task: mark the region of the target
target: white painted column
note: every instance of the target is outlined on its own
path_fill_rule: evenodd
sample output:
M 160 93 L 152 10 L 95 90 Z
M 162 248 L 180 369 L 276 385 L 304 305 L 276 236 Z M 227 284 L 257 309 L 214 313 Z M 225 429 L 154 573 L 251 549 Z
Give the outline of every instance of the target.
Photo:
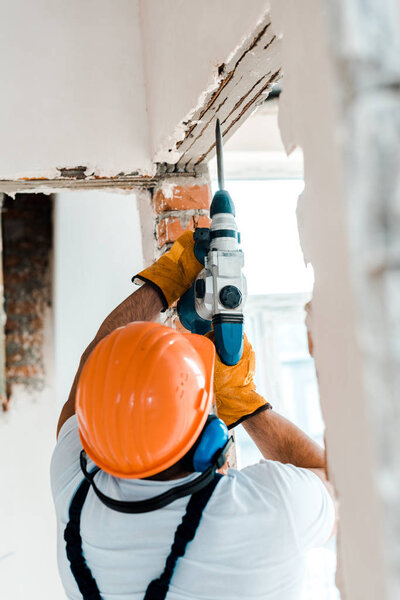
M 394 61 L 399 65 L 398 34 L 393 2 L 359 4 L 355 2 L 330 3 L 331 11 L 325 15 L 321 0 L 273 2 L 272 19 L 275 28 L 283 34 L 283 92 L 280 99 L 280 126 L 287 151 L 299 145 L 304 150 L 305 190 L 299 202 L 298 216 L 302 247 L 306 261 L 311 262 L 315 273 L 312 325 L 322 408 L 326 426 L 329 471 L 340 501 L 339 554 L 338 582 L 343 598 L 353 600 L 395 599 L 399 597 L 399 517 L 400 471 L 398 467 L 400 414 L 398 406 L 399 340 L 399 259 L 398 176 L 400 128 L 397 67 L 393 69 Z M 386 76 L 381 77 L 386 59 Z
M 352 280 L 356 300 L 358 349 L 363 368 L 364 402 L 372 427 L 371 431 L 374 448 L 374 462 L 371 466 L 382 517 L 382 546 L 388 599 L 400 598 L 400 435 L 400 175 L 400 12 L 397 0 L 361 3 L 351 0 L 330 0 L 327 4 L 326 20 L 331 54 L 335 68 L 338 108 L 340 115 L 338 137 L 343 178 L 343 197 L 345 205 Z

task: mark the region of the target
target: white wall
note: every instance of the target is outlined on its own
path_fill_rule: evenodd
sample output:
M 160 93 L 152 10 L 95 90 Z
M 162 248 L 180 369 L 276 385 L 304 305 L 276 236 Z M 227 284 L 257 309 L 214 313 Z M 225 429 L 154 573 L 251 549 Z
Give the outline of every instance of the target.
M 380 502 L 376 467 L 378 453 L 374 441 L 375 422 L 368 401 L 366 369 L 368 365 L 363 356 L 362 347 L 367 330 L 359 327 L 361 314 L 358 308 L 356 260 L 351 248 L 354 232 L 363 225 L 350 207 L 365 200 L 349 171 L 346 191 L 343 167 L 349 159 L 349 145 L 340 147 L 341 126 L 346 124 L 336 102 L 340 88 L 351 113 L 365 119 L 359 94 L 351 89 L 349 71 L 345 71 L 342 53 L 349 52 L 351 68 L 368 69 L 368 63 L 354 61 L 352 41 L 347 47 L 336 30 L 332 30 L 332 43 L 340 57 L 338 74 L 334 72 L 332 60 L 333 51 L 328 42 L 326 4 L 320 0 L 273 0 L 271 18 L 278 32 L 283 34 L 283 89 L 280 99 L 280 124 L 283 139 L 287 152 L 300 145 L 304 155 L 305 189 L 299 200 L 298 215 L 300 238 L 305 259 L 312 264 L 315 276 L 312 304 L 311 326 L 322 411 L 325 423 L 329 474 L 338 494 L 340 513 L 338 544 L 339 548 L 339 566 L 338 581 L 342 597 L 349 600 L 373 600 L 399 597 L 386 595 L 387 580 L 382 549 L 382 506 Z M 374 180 L 378 171 L 369 165 L 373 173 L 369 180 L 368 164 L 364 163 L 364 181 L 368 182 L 372 193 L 378 189 L 383 189 L 382 207 L 387 201 L 385 180 Z M 379 272 L 370 252 L 379 237 L 369 237 L 364 249 L 370 268 Z M 372 73 L 376 68 L 376 46 L 371 46 L 368 27 L 362 33 L 373 58 L 371 63 Z M 390 476 L 394 487 L 398 474 L 398 460 Z M 381 162 L 386 142 L 381 140 L 377 147 Z M 384 223 L 383 214 L 376 210 L 371 219 Z M 359 9 L 349 9 L 343 2 L 340 10 L 347 11 L 354 16 Z M 372 400 L 378 411 L 383 411 L 379 396 Z M 370 81 L 367 75 L 368 87 L 364 87 L 366 96 L 370 96 Z M 347 32 L 353 42 L 355 27 Z M 368 153 L 368 145 L 364 144 L 362 150 Z
M 66 192 L 56 196 L 55 206 L 54 309 L 55 334 L 56 378 L 57 399 L 60 404 L 66 401 L 82 353 L 96 333 L 98 328 L 108 313 L 137 288 L 130 280 L 142 267 L 142 245 L 140 225 L 136 196 L 102 192 Z
M 143 32 L 147 98 L 150 120 L 152 147 L 152 154 L 167 162 L 165 153 L 177 140 L 182 138 L 184 131 L 176 130 L 178 124 L 201 103 L 201 97 L 204 92 L 215 85 L 218 66 L 225 62 L 234 51 L 254 29 L 258 21 L 267 10 L 269 3 L 265 0 L 253 0 L 249 2 L 237 0 L 141 0 L 140 4 Z
M 0 414 L 0 470 L 1 474 L 0 547 L 0 598 L 7 600 L 61 600 L 65 597 L 58 575 L 56 557 L 56 523 L 50 488 L 49 467 L 51 454 L 54 447 L 57 418 L 53 377 L 53 366 L 52 321 L 50 310 L 46 317 L 44 352 L 44 361 L 46 373 L 46 385 L 45 390 L 28 392 L 21 387 L 14 387 L 9 412 Z
M 0 70 L 2 85 L 0 101 L 0 127 L 3 142 L 0 154 L 0 178 L 39 177 L 58 177 L 57 167 L 88 166 L 87 174 L 112 175 L 122 171 L 128 173 L 134 169 L 151 170 L 144 85 L 141 34 L 139 24 L 139 0 L 119 0 L 113 3 L 106 0 L 69 0 L 14 0 L 3 5 L 0 29 Z
M 251 4 L 236 0 L 119 0 L 115 3 L 104 0 L 16 0 L 3 7 L 0 29 L 0 72 L 3 92 L 0 98 L 0 127 L 3 143 L 0 152 L 0 179 L 37 178 L 52 178 L 60 176 L 59 168 L 87 167 L 86 175 L 110 176 L 137 171 L 142 174 L 153 174 L 155 153 L 162 151 L 163 160 L 168 160 L 168 148 L 183 137 L 182 121 L 201 103 L 205 91 L 216 85 L 217 69 L 250 34 L 267 7 L 267 0 L 252 0 Z
M 130 281 L 131 276 L 142 267 L 141 231 L 135 195 L 93 192 L 75 192 L 58 195 L 55 202 L 54 311 L 47 313 L 44 344 L 46 381 L 45 390 L 28 392 L 21 388 L 14 388 L 9 412 L 0 414 L 0 470 L 1 474 L 0 547 L 0 598 L 7 600 L 60 600 L 66 597 L 59 579 L 56 560 L 56 523 L 50 488 L 49 471 L 50 460 L 56 439 L 56 426 L 61 405 L 66 399 L 82 352 L 91 339 L 103 319 L 113 308 L 136 288 Z M 54 333 L 56 338 L 56 365 L 54 365 Z

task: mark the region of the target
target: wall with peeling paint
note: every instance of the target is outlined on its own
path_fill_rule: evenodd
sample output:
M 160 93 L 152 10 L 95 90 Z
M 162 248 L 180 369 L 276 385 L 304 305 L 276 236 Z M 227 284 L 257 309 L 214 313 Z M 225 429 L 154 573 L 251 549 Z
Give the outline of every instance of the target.
M 2 133 L 2 149 L 0 153 L 0 178 L 41 177 L 52 178 L 60 176 L 60 168 L 86 167 L 86 174 L 114 175 L 122 171 L 128 173 L 137 169 L 151 172 L 142 54 L 141 34 L 139 20 L 139 0 L 118 0 L 117 4 L 104 0 L 71 1 L 66 3 L 61 0 L 17 0 L 3 6 L 0 41 L 0 69 L 3 91 L 0 101 L 0 129 Z
M 142 242 L 136 195 L 101 192 L 69 192 L 55 197 L 54 236 L 54 310 L 47 308 L 43 317 L 42 346 L 44 375 L 42 388 L 27 389 L 19 385 L 13 385 L 11 401 L 7 412 L 0 411 L 0 470 L 1 474 L 0 547 L 0 597 L 9 600 L 41 600 L 45 599 L 62 600 L 65 596 L 58 574 L 56 559 L 56 524 L 50 489 L 49 470 L 50 458 L 56 441 L 56 427 L 61 405 L 66 399 L 83 351 L 108 313 L 137 287 L 130 282 L 131 276 L 143 267 Z
M 204 102 L 203 97 L 208 90 L 218 88 L 218 80 L 223 71 L 224 63 L 228 62 L 230 57 L 253 32 L 259 20 L 265 13 L 268 7 L 266 0 L 255 0 L 245 3 L 241 0 L 204 0 L 200 3 L 196 1 L 156 0 L 141 0 L 141 12 L 143 31 L 147 97 L 147 103 L 151 119 L 152 151 L 160 162 L 176 162 L 165 151 L 185 135 L 185 126 L 180 122 Z
M 326 31 L 320 0 L 306 0 L 300 7 L 295 0 L 272 4 L 272 19 L 283 35 L 283 66 L 285 73 L 280 100 L 280 128 L 287 152 L 300 145 L 304 157 L 305 189 L 299 201 L 298 214 L 301 244 L 306 261 L 312 263 L 315 276 L 313 295 L 312 333 L 314 341 L 314 355 L 318 377 L 322 412 L 326 426 L 326 437 L 330 478 L 335 486 L 340 501 L 339 550 L 339 582 L 341 591 L 351 600 L 361 598 L 375 599 L 383 597 L 382 583 L 377 575 L 380 565 L 377 525 L 378 514 L 370 464 L 372 459 L 369 424 L 365 412 L 361 368 L 356 339 L 354 297 L 352 288 L 343 200 L 342 179 L 335 133 L 339 118 L 335 111 L 333 71 L 327 46 Z
M 325 420 L 329 473 L 338 495 L 340 506 L 338 584 L 344 600 L 396 599 L 400 593 L 398 537 L 399 528 L 398 409 L 398 372 L 399 310 L 395 288 L 388 284 L 391 277 L 398 279 L 398 167 L 399 147 L 398 50 L 400 35 L 393 2 L 372 3 L 367 10 L 357 2 L 322 2 L 318 0 L 272 0 L 271 20 L 282 35 L 283 89 L 280 99 L 280 127 L 286 150 L 301 147 L 304 155 L 305 189 L 299 200 L 298 213 L 300 237 L 305 259 L 314 267 L 315 281 L 312 302 L 311 325 L 323 416 Z
M 178 155 L 169 154 L 168 149 L 185 136 L 183 121 L 208 99 L 207 93 L 217 88 L 224 72 L 224 65 L 247 40 L 250 44 L 257 23 L 267 10 L 267 0 L 255 0 L 246 4 L 239 0 L 204 0 L 119 0 L 118 4 L 102 0 L 71 1 L 67 5 L 61 0 L 16 0 L 3 10 L 0 40 L 0 70 L 4 91 L 0 100 L 0 128 L 3 142 L 0 154 L 0 180 L 32 178 L 84 180 L 91 177 L 152 176 L 155 171 L 153 161 L 176 162 Z

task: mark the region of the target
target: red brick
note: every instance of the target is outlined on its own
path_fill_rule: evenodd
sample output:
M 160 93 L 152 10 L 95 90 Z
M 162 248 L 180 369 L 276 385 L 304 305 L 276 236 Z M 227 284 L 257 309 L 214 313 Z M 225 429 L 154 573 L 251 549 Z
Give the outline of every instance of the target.
M 38 307 L 36 300 L 32 300 L 26 301 L 18 300 L 16 301 L 7 301 L 7 314 L 12 315 L 35 315 Z M 8 278 L 7 281 L 8 284 Z
M 29 270 L 24 270 L 20 271 L 16 271 L 12 272 L 11 271 L 7 273 L 7 285 L 12 286 L 18 285 L 31 279 L 31 274 L 27 271 Z M 7 269 L 7 265 L 5 265 L 5 269 Z
M 193 230 L 197 227 L 209 227 L 210 223 L 210 219 L 206 216 L 198 215 L 191 216 L 188 221 L 185 227 L 181 221 L 185 222 L 185 218 L 182 214 L 181 216 L 171 217 L 167 217 L 161 220 L 157 228 L 157 233 L 158 245 L 160 248 L 167 243 L 173 243 L 185 230 Z
M 195 215 L 193 218 L 195 228 L 210 227 L 211 221 L 211 220 L 208 216 L 202 215 Z
M 43 372 L 43 370 L 40 366 L 30 365 L 25 365 L 23 366 L 9 366 L 7 370 L 7 374 L 8 378 L 20 378 L 24 379 L 29 378 L 33 378 L 38 376 L 38 374 Z
M 182 210 L 209 209 L 211 201 L 211 195 L 209 186 L 206 184 L 201 185 L 183 186 L 178 185 L 174 186 L 172 192 L 171 197 L 166 197 L 161 189 L 157 190 L 154 197 L 154 204 L 156 212 L 159 213 L 176 210 Z
M 157 227 L 157 232 L 158 246 L 161 247 L 165 244 L 174 241 L 185 231 L 178 217 L 169 217 L 160 221 Z M 189 224 L 188 229 L 191 228 Z
M 18 266 L 20 262 L 20 257 L 18 256 L 6 256 L 8 257 L 4 258 L 4 267 L 6 268 L 10 268 L 14 266 Z

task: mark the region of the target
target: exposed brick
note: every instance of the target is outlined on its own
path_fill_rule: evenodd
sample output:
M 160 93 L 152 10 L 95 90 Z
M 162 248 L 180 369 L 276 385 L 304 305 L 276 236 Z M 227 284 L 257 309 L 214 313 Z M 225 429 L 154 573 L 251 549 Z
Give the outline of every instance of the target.
M 28 300 L 7 301 L 5 305 L 6 313 L 10 315 L 34 315 L 37 308 L 37 304 L 33 298 Z
M 18 264 L 19 258 L 18 256 L 6 256 L 8 257 L 4 257 L 3 263 L 4 261 L 4 267 L 7 268 L 12 267 Z
M 209 217 L 204 215 L 195 215 L 193 218 L 194 224 L 194 228 L 201 227 L 210 227 L 211 221 Z
M 23 379 L 35 377 L 42 371 L 38 366 L 34 365 L 23 365 L 19 366 L 9 366 L 7 376 L 14 379 L 15 383 L 18 378 L 23 378 Z
M 158 224 L 157 229 L 157 234 L 158 246 L 161 247 L 167 243 L 175 241 L 185 230 L 182 225 L 180 220 L 176 217 L 169 217 L 164 219 Z
M 27 276 L 27 275 L 23 270 L 19 272 L 10 272 L 8 275 L 8 285 L 12 286 L 14 285 L 18 285 L 22 282 L 26 280 Z M 4 269 L 10 269 L 17 264 L 18 264 L 18 257 L 13 257 L 16 261 L 15 263 L 5 262 L 4 267 Z
M 210 189 L 208 185 L 204 184 L 203 185 L 181 186 L 179 185 L 173 186 L 171 194 L 166 197 L 161 187 L 157 190 L 154 197 L 154 204 L 156 212 L 160 214 L 162 212 L 178 210 L 184 210 L 209 209 L 211 198 Z
M 15 199 L 5 196 L 2 212 L 5 306 L 7 319 L 5 327 L 6 341 L 6 372 L 8 394 L 13 383 L 23 384 L 32 389 L 42 389 L 44 381 L 43 346 L 44 338 L 43 326 L 45 309 L 51 304 L 50 259 L 52 247 L 52 197 L 41 194 L 17 194 Z
M 165 244 L 173 242 L 186 230 L 193 230 L 197 227 L 209 227 L 210 223 L 210 219 L 206 216 L 202 215 L 196 215 L 188 217 L 184 214 L 180 214 L 180 216 L 174 217 L 170 216 L 165 218 L 160 221 L 157 227 L 157 233 L 158 245 L 160 248 Z

